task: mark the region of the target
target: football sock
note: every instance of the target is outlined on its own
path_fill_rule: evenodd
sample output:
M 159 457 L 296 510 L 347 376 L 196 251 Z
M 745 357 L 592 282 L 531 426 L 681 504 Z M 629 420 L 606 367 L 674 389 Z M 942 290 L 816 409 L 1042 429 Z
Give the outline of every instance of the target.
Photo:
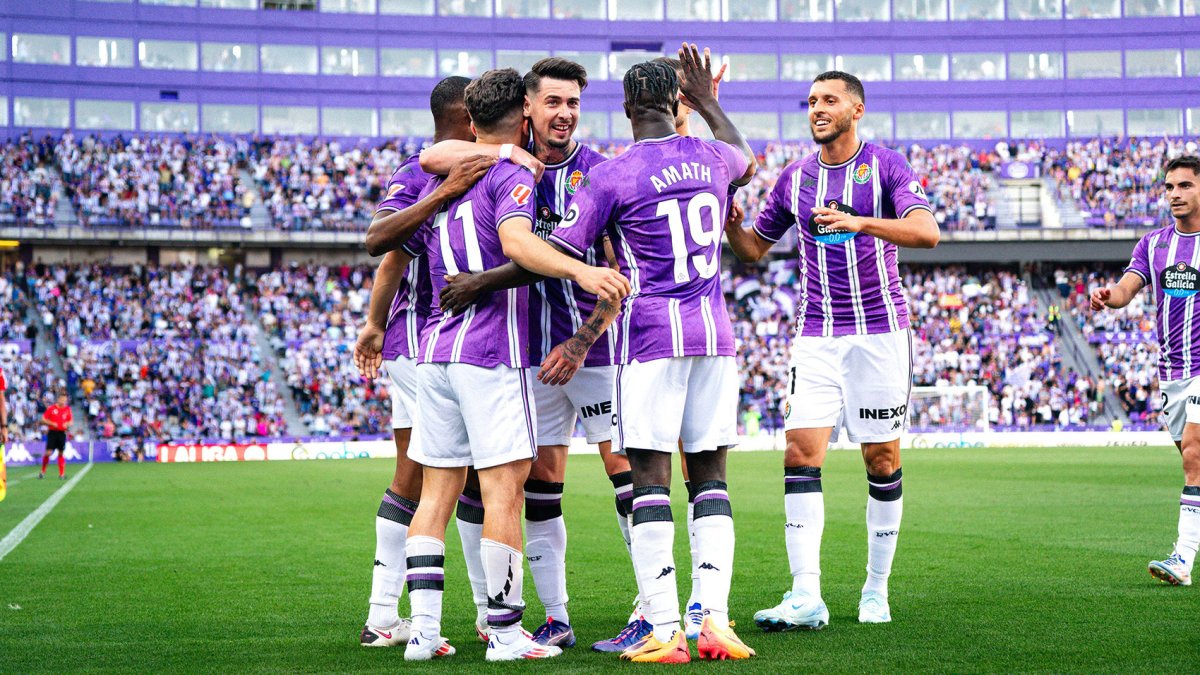
M 564 623 L 570 623 L 566 605 L 568 601 L 566 584 L 565 554 L 567 542 L 567 534 L 561 506 L 564 483 L 528 479 L 525 484 L 526 543 L 525 552 L 539 598 L 544 606 L 548 618 L 553 618 Z
M 690 481 L 683 481 L 688 495 L 687 508 L 687 520 L 686 525 L 689 539 L 690 571 L 691 584 L 689 598 L 686 604 L 685 609 L 697 603 L 701 603 L 700 578 L 698 565 L 700 564 L 694 520 L 694 484 Z
M 875 476 L 868 474 L 868 485 L 869 491 L 866 513 L 868 545 L 867 579 L 862 592 L 875 591 L 886 597 L 888 593 L 888 581 L 896 548 L 903 507 L 901 477 L 901 469 L 888 476 Z
M 618 526 L 628 551 L 631 541 L 630 526 L 629 522 L 632 509 L 632 471 L 627 471 L 610 476 L 614 491 L 614 500 Z
M 47 452 L 42 455 L 42 463 L 41 472 L 43 475 L 46 471 L 49 463 L 50 454 L 51 453 Z
M 792 578 L 792 593 L 808 593 L 815 597 L 820 597 L 820 549 L 824 523 L 824 509 L 820 467 L 785 467 L 784 501 L 785 505 L 785 542 Z
M 523 572 L 523 557 L 520 551 L 489 539 L 482 539 L 480 546 L 487 582 L 487 617 L 489 628 L 493 633 L 506 634 L 513 633 L 520 630 L 524 607 L 522 600 Z
M 1174 549 L 1183 559 L 1190 572 L 1194 563 L 1194 559 L 1200 546 L 1200 486 L 1184 486 L 1180 502 L 1180 514 L 1178 528 L 1178 538 Z
M 710 622 L 718 629 L 728 628 L 728 599 L 732 576 L 735 540 L 732 512 L 727 490 L 727 484 L 723 481 L 706 481 L 695 485 L 694 498 L 694 537 L 699 560 L 697 571 L 697 598 Z
M 445 543 L 427 535 L 408 537 L 405 545 L 407 574 L 407 583 L 412 613 L 412 630 L 426 637 L 439 636 L 442 616 L 442 599 L 444 587 L 444 559 Z
M 459 498 L 456 511 L 456 523 L 459 534 L 474 602 L 477 608 L 477 619 L 482 618 L 487 606 L 487 588 L 480 548 L 483 526 L 484 511 L 480 491 L 467 487 Z
M 634 564 L 646 618 L 653 626 L 656 639 L 665 642 L 681 627 L 673 552 L 674 528 L 668 488 L 663 486 L 643 486 L 634 488 L 632 542 Z
M 63 451 L 59 451 L 57 454 L 57 464 L 60 478 L 65 475 L 65 456 Z
M 368 623 L 373 626 L 386 628 L 397 625 L 400 619 L 397 606 L 406 580 L 406 553 L 405 546 L 409 524 L 418 504 L 387 489 L 378 510 L 376 520 L 376 532 L 377 542 L 373 570 Z

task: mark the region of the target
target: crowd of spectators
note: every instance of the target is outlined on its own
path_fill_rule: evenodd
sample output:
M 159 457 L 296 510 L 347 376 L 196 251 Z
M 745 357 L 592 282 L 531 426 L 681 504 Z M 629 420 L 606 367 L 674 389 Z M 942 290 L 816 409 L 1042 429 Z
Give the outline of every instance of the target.
M 54 394 L 62 384 L 50 366 L 49 360 L 36 354 L 36 321 L 28 321 L 28 302 L 18 280 L 20 275 L 0 275 L 0 362 L 7 384 L 6 399 L 11 440 L 38 440 L 40 436 L 37 424 L 47 406 L 54 402 Z
M 44 144 L 35 143 L 30 135 L 23 135 L 16 139 L 7 139 L 0 147 L 0 222 L 21 222 L 39 225 L 51 225 L 55 222 L 57 203 L 55 196 L 62 182 L 44 152 Z

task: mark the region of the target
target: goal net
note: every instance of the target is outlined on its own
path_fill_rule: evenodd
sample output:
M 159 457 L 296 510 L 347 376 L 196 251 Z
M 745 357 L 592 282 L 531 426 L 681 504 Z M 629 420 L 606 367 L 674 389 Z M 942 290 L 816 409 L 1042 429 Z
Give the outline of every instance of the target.
M 945 431 L 950 432 L 973 431 L 986 431 L 989 427 L 990 394 L 984 385 L 956 385 L 952 386 L 919 386 L 913 388 L 908 412 L 910 431 L 919 432 Z

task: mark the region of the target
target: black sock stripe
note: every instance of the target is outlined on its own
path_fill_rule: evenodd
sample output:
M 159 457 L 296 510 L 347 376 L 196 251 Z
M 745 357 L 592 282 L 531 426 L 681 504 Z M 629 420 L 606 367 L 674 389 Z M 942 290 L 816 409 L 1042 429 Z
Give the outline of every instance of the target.
M 444 568 L 445 555 L 419 555 L 417 556 L 410 556 L 406 558 L 406 569 L 423 568 L 429 567 L 438 568 Z
M 563 494 L 564 483 L 544 481 L 533 479 L 527 479 L 524 485 L 524 490 L 528 492 L 558 494 Z
M 901 470 L 897 469 L 895 472 L 888 476 L 884 477 L 873 476 L 868 473 L 868 491 L 870 497 L 879 501 L 887 502 L 899 500 L 902 496 Z M 894 484 L 894 486 L 886 489 L 882 486 L 886 486 Z
M 561 503 L 549 504 L 534 504 L 526 503 L 525 512 L 525 518 L 527 521 L 540 522 L 551 520 L 562 516 L 562 510 Z
M 614 498 L 615 509 L 618 515 L 622 517 L 627 517 L 629 514 L 626 508 L 626 500 L 622 500 L 618 498 Z
M 632 471 L 626 471 L 608 476 L 614 488 L 618 488 L 632 484 Z
M 785 467 L 785 476 L 792 476 L 816 478 L 821 478 L 821 467 L 816 467 L 800 466 L 798 467 Z
M 477 501 L 482 501 L 482 497 L 481 493 L 479 489 L 473 488 L 468 486 L 463 488 L 462 494 L 468 497 Z
M 716 480 L 712 480 L 706 481 L 694 485 L 694 495 L 692 495 L 693 501 L 695 496 L 699 495 L 704 492 L 711 490 L 718 490 L 727 491 L 728 487 L 726 481 Z
M 731 504 L 728 500 L 714 499 L 708 499 L 695 503 L 693 510 L 693 520 L 697 520 L 703 517 L 718 515 L 732 517 L 732 511 Z
M 1184 486 L 1182 493 L 1183 495 L 1194 496 L 1200 496 L 1200 486 Z
M 898 469 L 890 475 L 884 476 L 877 476 L 867 472 L 867 479 L 869 483 L 884 485 L 892 483 L 902 479 L 902 469 Z
M 416 590 L 429 590 L 444 591 L 444 580 L 411 579 L 407 581 L 407 589 L 410 593 Z
M 456 506 L 456 518 L 465 522 L 482 525 L 484 518 L 484 509 L 474 505 L 466 503 L 460 500 Z M 469 496 L 464 491 L 464 496 Z
M 687 498 L 689 503 L 693 502 L 695 495 L 694 484 L 690 481 L 684 481 L 684 486 L 687 493 Z
M 672 512 L 670 506 L 662 505 L 635 507 L 633 514 L 633 525 L 636 526 L 640 524 L 651 522 L 673 522 Z
M 644 485 L 646 486 L 636 487 L 633 490 L 633 498 L 650 495 L 665 495 L 669 496 L 670 492 L 669 488 L 657 485 Z
M 406 526 L 410 525 L 415 509 L 415 504 L 411 506 L 412 511 L 407 511 L 386 500 L 382 500 L 376 516 Z

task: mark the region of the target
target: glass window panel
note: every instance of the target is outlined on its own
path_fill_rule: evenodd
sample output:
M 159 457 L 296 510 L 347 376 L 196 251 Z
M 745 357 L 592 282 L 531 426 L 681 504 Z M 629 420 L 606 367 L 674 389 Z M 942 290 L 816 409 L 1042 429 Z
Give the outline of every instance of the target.
M 1200 76 L 1200 49 L 1187 49 L 1185 52 L 1185 61 L 1186 67 L 1185 74 L 1189 77 L 1193 77 Z
M 893 19 L 905 21 L 946 21 L 947 13 L 945 0 L 893 0 Z
M 667 0 L 667 18 L 671 20 L 702 21 L 721 21 L 721 0 Z
M 6 126 L 9 124 L 8 113 L 8 96 L 0 96 L 0 126 Z
M 70 126 L 70 107 L 69 100 L 65 98 L 50 98 L 14 97 L 14 125 L 22 127 L 47 127 L 66 128 Z
M 605 19 L 605 3 L 594 0 L 554 0 L 553 4 L 554 18 L 561 19 Z
M 1125 17 L 1148 17 L 1179 16 L 1180 9 L 1178 0 L 1125 0 Z
M 434 0 L 379 0 L 378 5 L 380 14 L 426 15 L 427 16 L 434 14 Z
M 1061 0 L 1008 0 L 1007 18 L 1011 20 L 1048 19 L 1061 18 L 1062 14 Z
M 781 115 L 782 121 L 782 135 L 784 140 L 789 142 L 806 141 L 811 138 L 811 131 L 806 113 L 784 113 Z
M 258 107 L 253 105 L 202 104 L 201 108 L 202 120 L 202 130 L 207 133 L 256 133 L 258 129 Z
M 492 68 L 492 52 L 483 50 L 472 50 L 466 49 L 458 50 L 451 48 L 443 48 L 439 50 L 440 72 L 441 77 L 456 75 L 475 77 Z
M 1160 137 L 1166 135 L 1177 136 L 1182 132 L 1181 115 L 1179 109 L 1128 109 L 1126 113 L 1128 136 L 1156 136 Z
M 8 56 L 8 45 L 7 34 L 0 32 L 0 60 L 7 60 Z
M 890 9 L 888 0 L 837 0 L 837 20 L 850 22 L 859 21 L 888 21 Z
M 1004 18 L 1004 0 L 950 0 L 951 8 L 951 20 L 959 21 L 980 20 L 999 20 Z
M 891 113 L 879 112 L 881 113 L 865 113 L 863 117 L 859 122 L 857 127 L 859 136 L 868 141 L 889 141 L 893 139 L 893 122 Z
M 1192 136 L 1200 135 L 1200 107 L 1193 107 L 1195 108 L 1190 108 L 1186 111 L 1187 117 L 1187 133 Z
M 201 62 L 203 70 L 217 72 L 254 72 L 258 70 L 258 46 L 253 43 L 224 43 L 206 42 L 201 44 Z
M 780 0 L 780 18 L 785 21 L 810 22 L 827 22 L 833 20 L 832 0 Z
M 172 6 L 189 7 L 194 7 L 196 4 L 196 0 L 139 0 L 139 4 L 146 5 Z
M 200 0 L 200 7 L 227 9 L 257 9 L 257 0 Z
M 142 40 L 139 44 L 139 63 L 144 68 L 175 70 L 196 70 L 198 65 L 197 45 L 192 42 L 165 40 Z
M 422 138 L 433 137 L 433 119 L 428 109 L 402 109 L 386 108 L 381 111 L 381 131 L 383 136 L 400 137 L 415 137 Z
M 625 115 L 623 111 L 615 111 L 610 113 L 610 138 L 614 140 L 632 140 L 632 129 L 630 120 Z
M 622 80 L 626 71 L 634 65 L 657 58 L 662 55 L 654 52 L 636 51 L 622 51 L 609 54 L 609 68 L 610 78 L 614 80 Z
M 328 75 L 371 76 L 376 74 L 375 61 L 375 50 L 371 48 L 353 47 L 323 46 L 321 50 L 322 54 L 322 73 Z
M 609 138 L 608 123 L 609 125 L 609 117 L 607 113 L 603 112 L 581 112 L 579 123 L 573 135 L 574 138 L 585 140 L 605 140 Z
M 938 112 L 898 112 L 895 116 L 895 136 L 899 139 L 909 140 L 932 139 L 943 139 L 949 137 L 949 114 Z
M 376 11 L 376 5 L 375 0 L 321 0 L 320 5 L 320 11 L 330 13 L 341 13 L 374 14 Z
M 315 135 L 318 131 L 318 117 L 317 108 L 300 106 L 262 106 L 262 132 L 266 134 L 301 135 Z
M 613 20 L 663 20 L 662 0 L 607 0 L 608 10 L 608 15 Z
M 134 130 L 134 107 L 132 102 L 100 100 L 75 99 L 75 127 L 79 129 L 122 130 Z
M 586 69 L 589 81 L 596 81 L 608 79 L 608 54 L 601 52 L 582 52 L 556 51 L 555 55 L 572 60 L 581 65 Z
M 522 74 L 528 73 L 534 63 L 551 55 L 548 51 L 521 51 L 499 50 L 496 53 L 496 68 L 512 67 Z
M 729 64 L 725 79 L 735 81 L 778 81 L 777 55 L 773 54 L 727 54 L 726 58 Z
M 780 136 L 779 121 L 777 113 L 739 112 L 729 112 L 729 117 L 734 124 L 741 132 L 745 138 L 764 140 L 779 140 Z M 703 119 L 696 119 L 692 122 L 692 126 L 704 125 Z
M 341 136 L 376 136 L 377 114 L 374 109 L 360 108 L 326 107 L 322 109 L 322 133 L 326 135 Z
M 1125 55 L 1125 75 L 1132 78 L 1149 77 L 1181 77 L 1181 56 L 1179 50 L 1173 49 L 1167 50 L 1126 50 Z
M 492 0 L 441 0 L 438 2 L 439 14 L 443 16 L 465 16 L 486 17 L 491 16 Z
M 776 21 L 776 0 L 724 0 L 726 19 L 732 21 Z
M 1073 79 L 1096 78 L 1120 78 L 1122 74 L 1121 51 L 1081 51 L 1081 52 L 1067 52 L 1067 77 Z
M 781 57 L 781 75 L 780 79 L 787 80 L 811 82 L 816 76 L 833 68 L 833 60 L 831 56 L 816 54 L 785 54 Z
M 182 132 L 194 133 L 198 131 L 197 114 L 197 104 L 172 102 L 174 103 L 141 103 L 141 131 Z
M 1116 18 L 1120 16 L 1120 0 L 1065 0 L 1067 18 L 1073 19 L 1102 18 Z
M 262 72 L 266 73 L 315 75 L 318 71 L 318 52 L 316 46 L 302 45 L 262 44 L 260 50 Z
M 930 53 L 923 54 L 894 54 L 894 79 L 902 81 L 936 81 L 949 79 L 949 59 L 946 54 Z
M 1105 110 L 1069 110 L 1067 116 L 1070 136 L 1075 138 L 1084 137 L 1107 137 L 1124 135 L 1123 111 L 1118 109 L 1109 109 Z
M 1010 131 L 1012 136 L 1018 138 L 1053 138 L 1065 136 L 1064 131 L 1064 113 L 1059 110 L 1045 110 L 1043 111 L 1011 111 L 1010 116 Z
M 1184 16 L 1195 16 L 1200 15 L 1200 0 L 1183 0 L 1182 5 L 1182 12 Z
M 385 48 L 380 50 L 380 66 L 383 76 L 420 77 L 436 77 L 436 52 L 432 49 L 407 49 Z
M 891 62 L 890 55 L 882 54 L 855 54 L 851 55 L 840 55 L 835 58 L 836 69 L 856 75 L 861 81 L 887 81 L 891 79 Z
M 954 80 L 1000 80 L 1005 79 L 1005 55 L 1001 53 L 967 53 L 965 54 L 953 54 L 952 59 L 952 76 Z
M 549 18 L 549 0 L 497 0 L 496 7 L 496 16 L 504 18 Z
M 1063 75 L 1063 55 L 1058 52 L 1011 52 L 1008 57 L 1008 78 L 1014 80 L 1053 79 L 1061 79 Z
M 12 38 L 12 61 L 18 63 L 65 65 L 70 65 L 70 37 L 63 35 L 55 35 L 20 33 L 13 33 Z
M 964 139 L 988 139 L 1001 138 L 1007 136 L 1007 126 L 1006 113 L 1002 111 L 957 111 L 952 114 L 953 134 L 955 138 Z
M 84 36 L 80 36 L 76 38 L 75 53 L 75 59 L 76 65 L 98 67 L 133 67 L 133 39 L 121 38 L 108 38 Z

